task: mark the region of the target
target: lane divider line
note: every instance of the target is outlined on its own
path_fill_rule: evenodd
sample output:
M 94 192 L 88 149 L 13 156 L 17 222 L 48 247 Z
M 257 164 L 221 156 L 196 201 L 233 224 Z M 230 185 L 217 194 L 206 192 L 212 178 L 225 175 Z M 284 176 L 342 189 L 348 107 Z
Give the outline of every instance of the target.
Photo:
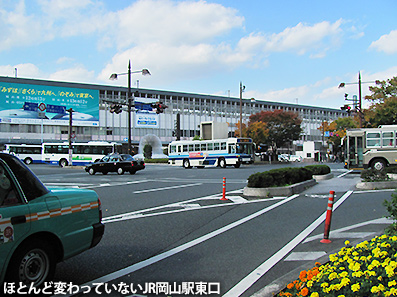
M 175 186 L 159 188 L 143 190 L 135 191 L 134 190 L 133 194 L 145 193 L 149 192 L 153 192 L 165 190 L 181 188 L 196 186 L 199 186 L 203 184 L 201 183 L 196 183 L 194 184 L 190 184 Z
M 326 212 L 321 215 L 305 229 L 282 248 L 267 260 L 259 266 L 244 278 L 227 292 L 222 297 L 236 297 L 241 295 L 247 290 L 257 281 L 264 275 L 275 265 L 300 243 L 324 221 L 326 216 Z M 345 201 L 354 191 L 347 191 L 334 205 L 334 210 Z
M 197 245 L 206 241 L 214 237 L 230 230 L 240 225 L 256 218 L 294 199 L 300 195 L 296 194 L 278 202 L 261 210 L 241 219 L 209 233 L 172 249 L 142 261 L 120 270 L 101 277 L 81 285 L 80 284 L 80 288 L 85 287 L 92 287 L 94 283 L 106 283 L 112 281 L 121 277 L 139 270 L 165 259 L 177 254 Z M 80 291 L 72 295 L 64 295 L 67 296 L 73 296 L 80 293 L 82 289 L 78 290 Z

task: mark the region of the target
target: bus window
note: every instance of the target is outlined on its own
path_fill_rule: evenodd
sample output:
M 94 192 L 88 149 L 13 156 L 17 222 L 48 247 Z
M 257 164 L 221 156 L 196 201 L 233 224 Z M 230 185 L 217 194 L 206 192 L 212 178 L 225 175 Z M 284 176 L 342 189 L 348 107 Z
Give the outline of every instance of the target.
M 188 148 L 190 152 L 193 151 L 194 151 L 194 145 L 193 144 L 189 144 L 189 148 Z
M 183 145 L 183 152 L 188 152 L 188 145 Z
M 367 143 L 366 146 L 369 147 L 380 147 L 380 133 L 378 132 L 370 132 L 372 133 L 367 133 L 367 140 L 366 138 Z
M 195 144 L 194 147 L 194 151 L 200 151 L 200 144 Z
M 208 146 L 208 151 L 212 151 L 213 149 L 213 143 L 208 143 L 207 148 Z
M 226 150 L 226 142 L 222 142 L 221 145 L 221 150 Z
M 228 153 L 231 154 L 235 154 L 236 153 L 236 149 L 234 144 L 229 144 L 228 149 Z
M 201 149 L 201 151 L 206 151 L 207 150 L 206 146 L 207 148 L 206 143 L 201 143 L 200 147 Z
M 220 148 L 220 144 L 218 143 L 214 143 L 214 150 L 219 150 Z
M 176 151 L 176 147 L 177 146 L 173 145 L 171 146 L 170 147 L 170 153 L 175 153 Z
M 391 147 L 394 146 L 394 137 L 393 132 L 383 132 L 382 135 L 382 145 L 383 147 L 387 146 Z

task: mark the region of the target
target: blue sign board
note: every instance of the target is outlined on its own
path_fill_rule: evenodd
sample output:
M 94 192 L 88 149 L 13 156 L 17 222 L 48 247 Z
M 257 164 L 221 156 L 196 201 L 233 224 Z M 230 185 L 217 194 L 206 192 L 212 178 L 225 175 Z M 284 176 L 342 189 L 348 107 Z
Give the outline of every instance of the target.
M 26 102 L 25 101 L 23 108 L 26 111 L 38 111 L 38 103 Z
M 55 105 L 47 104 L 46 109 L 47 112 L 51 113 L 62 114 L 66 114 L 66 106 Z
M 135 100 L 135 109 L 140 110 L 144 110 L 151 111 L 153 110 L 151 106 L 152 105 L 147 103 L 137 102 Z

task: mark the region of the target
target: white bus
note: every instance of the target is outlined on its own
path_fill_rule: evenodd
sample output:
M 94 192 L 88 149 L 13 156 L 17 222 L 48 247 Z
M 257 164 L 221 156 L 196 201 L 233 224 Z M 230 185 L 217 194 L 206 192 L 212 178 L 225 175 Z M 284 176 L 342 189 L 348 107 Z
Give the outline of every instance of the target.
M 253 146 L 252 139 L 248 138 L 230 138 L 228 139 L 184 141 L 173 141 L 169 144 L 168 149 L 169 165 L 182 166 L 186 169 L 194 167 L 217 166 L 224 168 L 229 165 L 239 168 L 242 163 L 253 163 Z
M 345 167 L 349 169 L 370 168 L 381 170 L 388 166 L 397 166 L 397 125 L 383 125 L 376 128 L 368 128 L 350 129 L 346 131 L 346 136 L 344 139 Z
M 22 144 L 5 144 L 5 148 L 3 152 L 15 155 L 16 156 L 26 164 L 28 165 L 34 163 L 42 163 L 42 146 L 40 145 Z
M 121 144 L 113 142 L 104 142 L 93 141 L 86 143 L 72 143 L 73 152 L 72 155 L 72 161 L 73 165 L 86 165 L 90 163 L 98 161 L 105 156 L 111 153 L 117 152 L 118 148 Z M 58 165 L 62 167 L 69 165 L 69 145 L 67 141 L 62 143 L 42 143 L 42 158 L 43 162 L 49 163 L 53 165 Z

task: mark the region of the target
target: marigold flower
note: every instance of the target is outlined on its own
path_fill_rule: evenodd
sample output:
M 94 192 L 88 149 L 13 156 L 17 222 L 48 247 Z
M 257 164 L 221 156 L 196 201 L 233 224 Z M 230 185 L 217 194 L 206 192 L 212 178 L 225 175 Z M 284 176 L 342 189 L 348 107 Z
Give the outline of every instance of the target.
M 345 245 L 349 245 L 350 243 L 349 239 L 348 241 L 347 239 L 345 242 Z
M 389 287 L 396 286 L 397 284 L 396 280 L 392 280 L 394 281 L 389 281 L 388 284 Z
M 294 286 L 294 284 L 293 283 L 289 283 L 287 286 L 288 289 L 292 289 Z
M 307 296 L 309 292 L 308 288 L 304 287 L 300 292 L 299 294 L 303 296 Z
M 356 292 L 360 290 L 360 284 L 358 283 L 356 283 L 351 286 L 351 290 L 354 292 Z
M 319 294 L 317 292 L 313 292 L 310 296 L 311 297 L 319 297 Z

